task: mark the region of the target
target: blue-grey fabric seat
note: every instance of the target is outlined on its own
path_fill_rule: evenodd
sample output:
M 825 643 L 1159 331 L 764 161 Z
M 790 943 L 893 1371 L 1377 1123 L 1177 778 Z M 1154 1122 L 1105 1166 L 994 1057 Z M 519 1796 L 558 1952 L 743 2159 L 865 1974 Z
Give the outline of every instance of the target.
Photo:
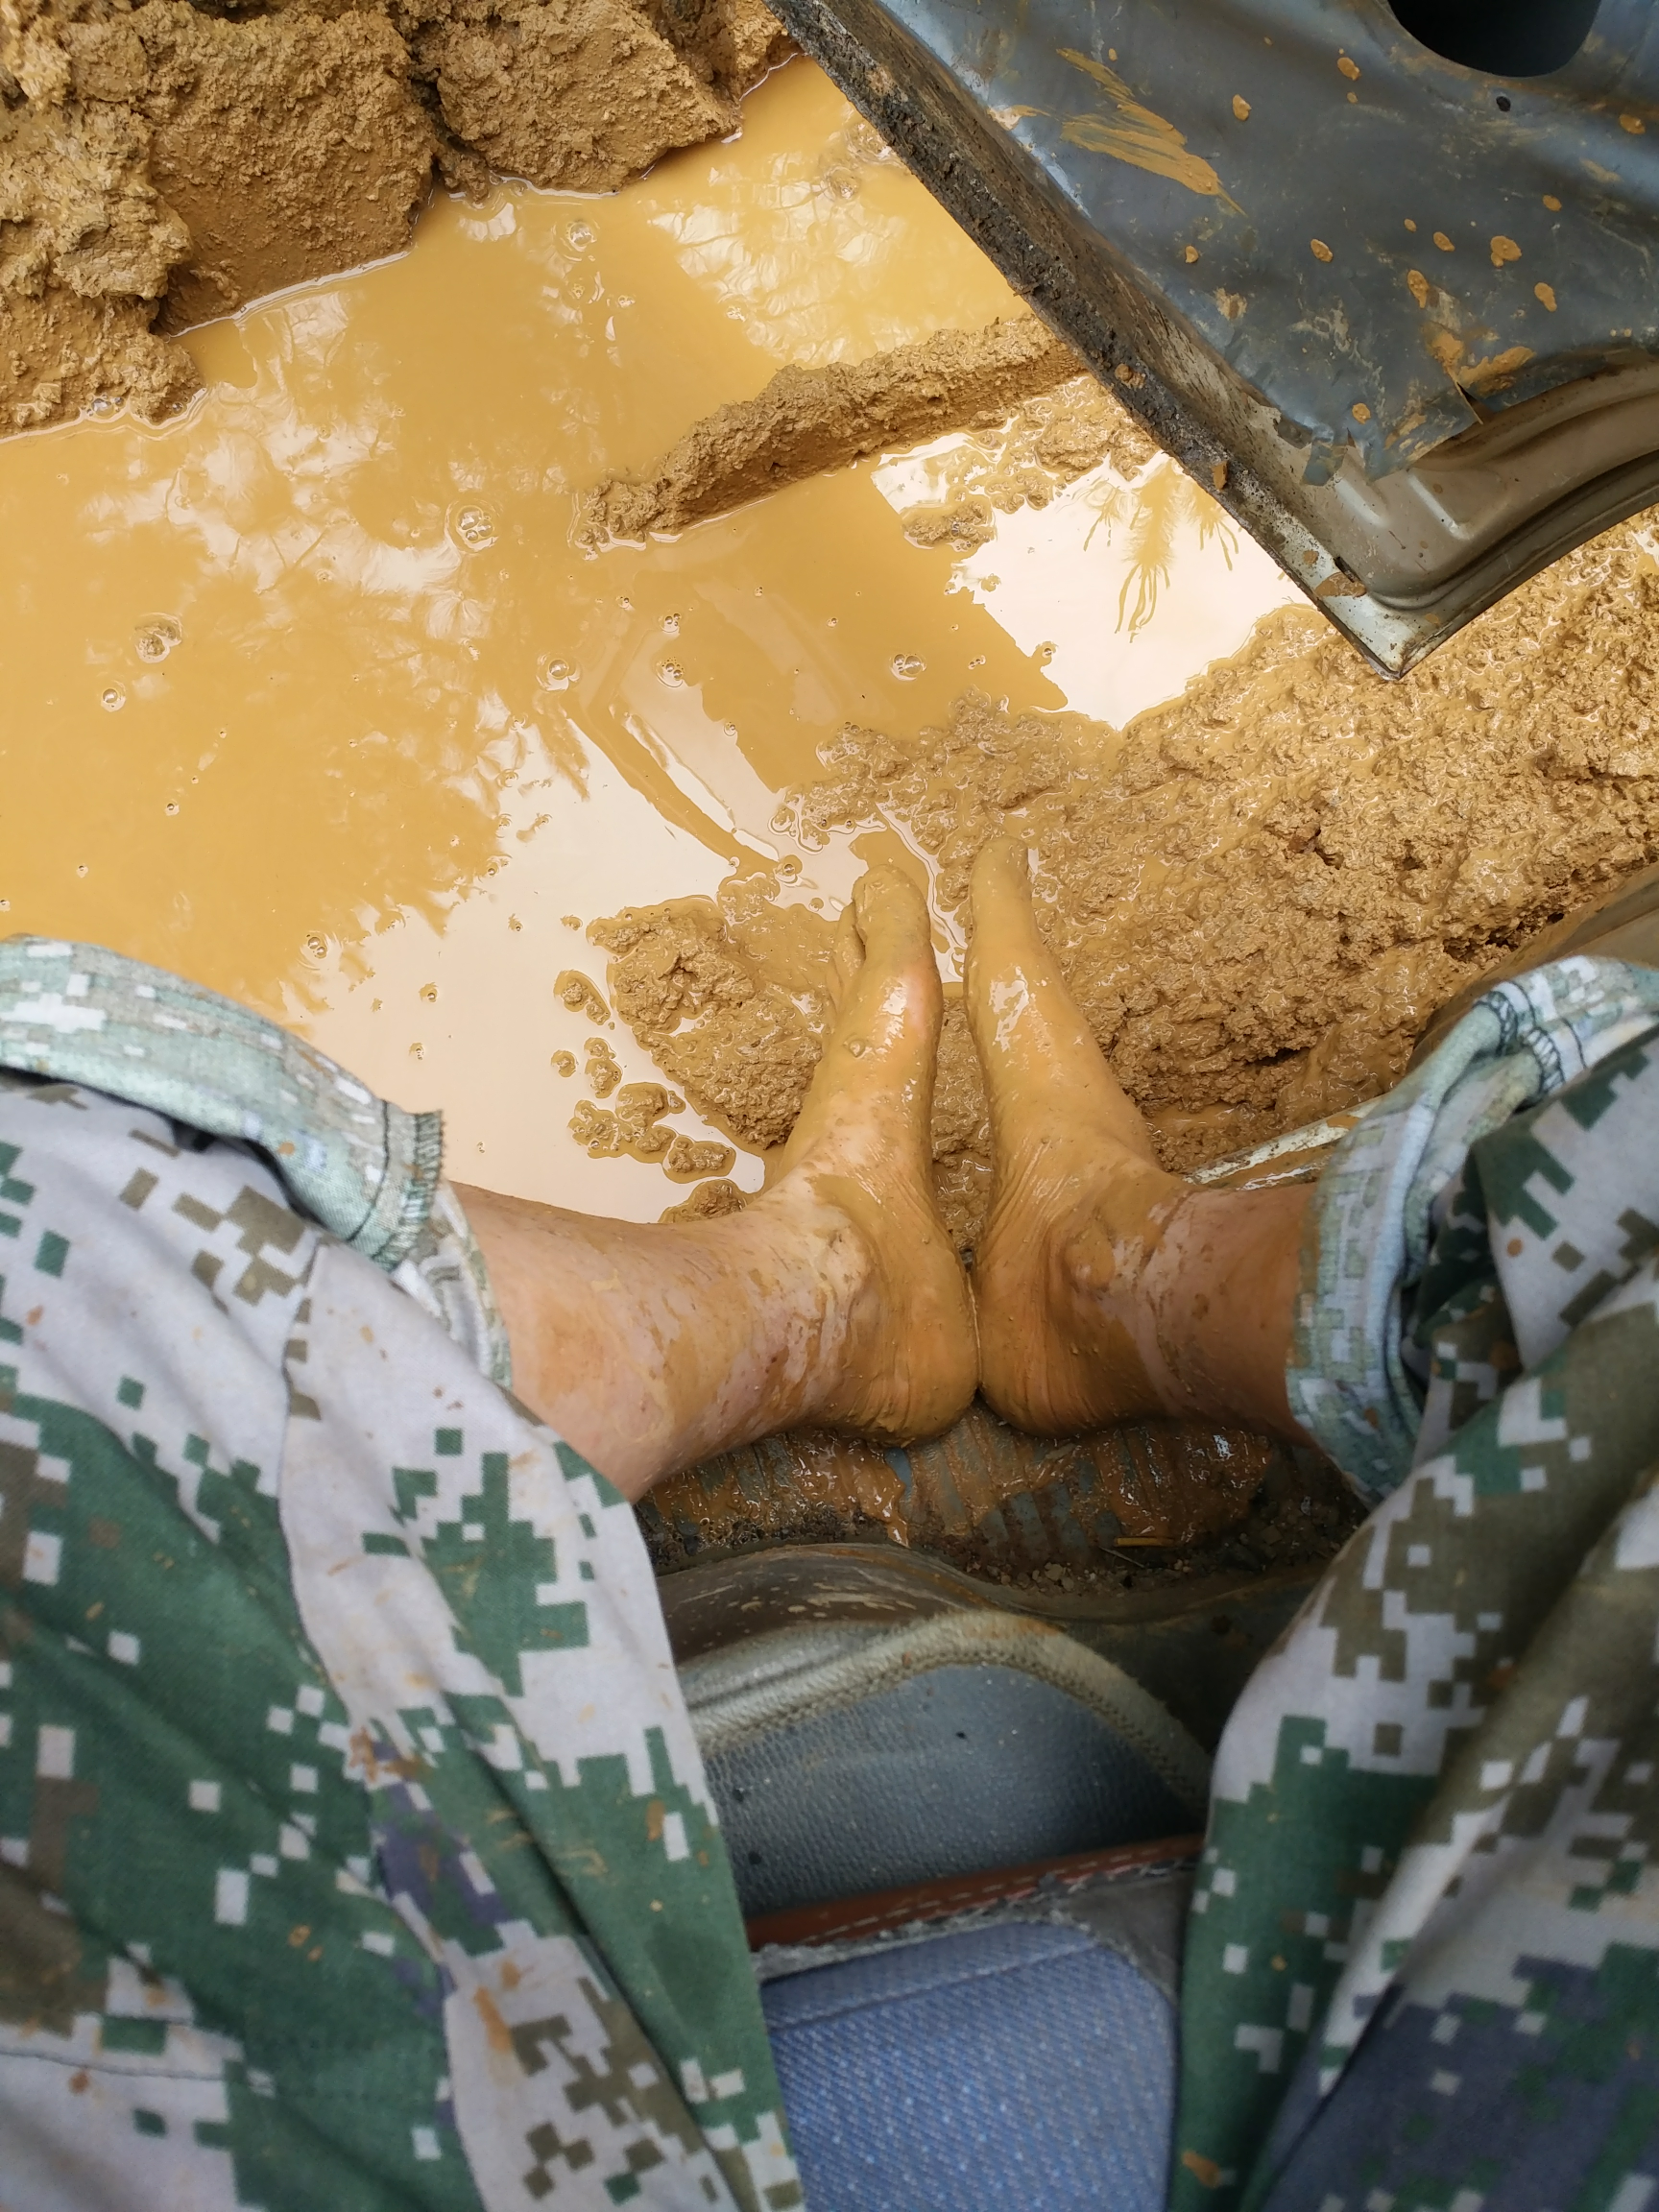
M 809 2206 L 827 2212 L 1158 2212 L 1163 2203 L 1174 2094 L 1176 1993 L 1190 1868 L 1166 1862 L 1134 1874 L 1047 1881 L 950 1919 L 880 1927 L 852 1908 L 841 1939 L 771 1942 L 756 1956 L 762 1999 Z M 802 1908 L 1185 1835 L 1203 1826 L 1210 1761 L 1165 1707 L 1119 1669 L 1042 1621 L 978 1609 L 891 1626 L 818 1623 L 742 1637 L 681 1668 L 746 1913 L 790 1932 Z
M 1161 2212 L 1175 2089 L 1175 2012 L 1171 1998 L 1142 1968 L 1079 1925 L 1024 1922 L 998 1923 L 868 1954 L 764 1984 L 762 1998 L 808 2204 L 821 2212 Z

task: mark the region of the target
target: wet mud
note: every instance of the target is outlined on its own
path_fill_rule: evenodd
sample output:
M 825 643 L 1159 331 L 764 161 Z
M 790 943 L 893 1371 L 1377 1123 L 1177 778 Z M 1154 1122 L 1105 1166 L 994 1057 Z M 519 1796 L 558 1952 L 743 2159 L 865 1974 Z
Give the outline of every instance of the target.
M 570 1128 L 582 1101 L 613 1118 L 624 1086 L 686 1094 L 612 1015 L 585 922 L 630 902 L 715 895 L 733 867 L 771 856 L 810 922 L 836 910 L 859 865 L 844 854 L 794 875 L 767 823 L 844 719 L 900 702 L 928 720 L 974 676 L 1040 699 L 1061 696 L 1012 637 L 952 588 L 952 556 L 914 546 L 866 462 L 666 540 L 592 558 L 570 542 L 580 496 L 669 446 L 691 420 L 764 385 L 782 363 L 855 359 L 1018 313 L 1006 285 L 813 68 L 796 60 L 750 98 L 738 137 L 683 154 L 609 198 L 499 186 L 483 205 L 441 193 L 409 254 L 299 289 L 186 335 L 209 389 L 182 416 L 152 428 L 125 411 L 0 442 L 0 598 L 9 648 L 0 765 L 23 835 L 0 841 L 0 927 L 93 940 L 180 972 L 295 1025 L 387 1096 L 445 1110 L 454 1172 L 523 1197 L 646 1221 L 687 1202 L 686 1171 L 754 1189 L 762 1158 L 691 1114 Z M 927 662 L 925 675 L 892 673 L 900 654 Z
M 1362 1517 L 1337 1473 L 1315 1453 L 1290 1450 L 1253 1432 L 1149 1421 L 1059 1441 L 1019 1435 L 977 1404 L 944 1437 L 901 1452 L 814 1431 L 793 1431 L 720 1456 L 659 1484 L 637 1510 L 659 1570 L 781 1540 L 827 1542 L 882 1539 L 926 1551 L 982 1578 L 1062 1593 L 1138 1584 L 1182 1574 L 1293 1567 L 1331 1556 Z
M 1646 521 L 1609 532 L 1524 587 L 1398 685 L 1382 682 L 1313 613 L 1281 609 L 1259 623 L 1246 647 L 1121 731 L 1065 714 L 1012 714 L 985 695 L 964 694 L 944 722 L 918 730 L 849 724 L 820 750 L 821 775 L 791 792 L 776 822 L 806 853 L 852 830 L 886 829 L 929 871 L 936 912 L 965 934 L 968 870 L 988 837 L 1006 829 L 1029 846 L 1041 924 L 1118 1078 L 1149 1118 L 1166 1166 L 1196 1166 L 1379 1094 L 1396 1081 L 1432 1011 L 1525 936 L 1659 855 L 1659 734 L 1652 674 L 1659 652 L 1659 566 Z M 817 997 L 757 959 L 753 888 L 747 920 L 707 902 L 697 915 L 620 917 L 593 932 L 618 955 L 610 974 L 615 1005 L 708 1118 L 748 1142 L 778 1142 L 809 1078 L 824 1020 Z M 973 1246 L 990 1171 L 982 1090 L 958 1006 L 950 1006 L 941 1054 L 933 1137 L 941 1200 L 960 1246 Z M 740 1001 L 678 981 L 742 972 Z
M 974 331 L 948 330 L 859 362 L 784 368 L 756 398 L 720 408 L 697 423 L 643 477 L 613 479 L 590 495 L 577 528 L 578 541 L 596 548 L 613 540 L 639 541 L 732 511 L 772 491 L 885 449 L 911 445 L 957 429 L 1001 426 L 1019 403 L 1078 377 L 1076 353 L 1034 316 L 1024 312 Z
M 148 419 L 171 413 L 200 387 L 193 360 L 168 334 L 229 312 L 251 299 L 402 251 L 437 175 L 479 194 L 497 171 L 547 187 L 610 192 L 669 151 L 725 135 L 737 125 L 737 100 L 789 51 L 785 34 L 758 0 L 396 0 L 356 7 L 317 0 L 278 0 L 253 13 L 162 0 L 18 0 L 0 15 L 0 433 L 64 420 L 88 407 L 122 401 Z

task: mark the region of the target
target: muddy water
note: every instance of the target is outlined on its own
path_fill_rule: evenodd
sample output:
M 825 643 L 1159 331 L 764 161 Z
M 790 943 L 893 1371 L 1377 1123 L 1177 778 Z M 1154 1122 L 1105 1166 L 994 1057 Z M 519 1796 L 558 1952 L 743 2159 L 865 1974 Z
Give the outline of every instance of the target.
M 973 684 L 1017 711 L 1076 709 L 1118 722 L 1235 645 L 1286 589 L 1265 560 L 1176 516 L 1158 526 L 1190 540 L 1146 620 L 1121 621 L 1145 501 L 1107 469 L 999 524 L 970 557 L 910 542 L 901 518 L 941 466 L 939 451 L 841 470 L 651 547 L 582 554 L 568 537 L 579 496 L 609 473 L 642 466 L 710 407 L 756 393 L 781 363 L 849 358 L 1012 311 L 1008 288 L 810 66 L 797 61 L 750 98 L 740 138 L 677 157 L 612 199 L 504 189 L 481 208 L 440 198 L 403 259 L 288 295 L 190 338 L 209 389 L 183 421 L 156 430 L 118 417 L 12 441 L 0 449 L 0 624 L 6 636 L 0 892 L 5 926 L 96 940 L 178 970 L 289 1021 L 394 1097 L 448 1110 L 451 1170 L 497 1188 L 644 1219 L 685 1194 L 650 1160 L 589 1157 L 566 1131 L 605 1041 L 624 1084 L 655 1075 L 630 1032 L 555 978 L 605 974 L 585 924 L 628 903 L 713 891 L 735 872 L 792 902 L 832 912 L 859 865 L 851 832 L 805 854 L 772 827 L 781 792 L 817 774 L 816 750 L 847 721 L 920 727 Z M 715 1136 L 687 1107 L 663 1123 L 696 1141 Z

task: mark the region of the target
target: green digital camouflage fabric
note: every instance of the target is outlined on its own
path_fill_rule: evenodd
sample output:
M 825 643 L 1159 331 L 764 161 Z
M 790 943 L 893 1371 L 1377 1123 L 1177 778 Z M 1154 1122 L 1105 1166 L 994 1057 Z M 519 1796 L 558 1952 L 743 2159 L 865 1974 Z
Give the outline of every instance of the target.
M 1659 1021 L 1659 971 L 1578 956 L 1545 967 L 1487 992 L 1427 1060 L 1351 1133 L 1320 1177 L 1318 1235 L 1308 1247 L 1287 1389 L 1291 1409 L 1370 1503 L 1388 1494 L 1444 1426 L 1423 1429 L 1424 1372 L 1414 1359 L 1408 1319 L 1437 1227 L 1433 1205 L 1480 1138 Z
M 280 2212 L 794 2205 L 801 2201 L 733 1886 L 634 1517 L 593 1469 L 516 1404 L 388 1273 L 298 1208 L 263 1151 L 39 1072 L 0 1076 L 0 2187 L 7 2212 L 201 2212 L 246 2205 Z M 72 965 L 59 998 L 70 1010 L 116 984 L 76 989 Z
M 1183 1975 L 1182 2074 L 1171 2192 L 1176 2210 L 1269 2206 L 1272 2212 L 1644 2212 L 1659 2180 L 1659 1029 L 1645 1006 L 1659 975 L 1573 960 L 1489 994 L 1458 1046 L 1473 1088 L 1408 1082 L 1373 1111 L 1323 1178 L 1311 1213 L 1293 1377 L 1326 1382 L 1362 1489 L 1393 1485 L 1247 1688 L 1220 1743 Z

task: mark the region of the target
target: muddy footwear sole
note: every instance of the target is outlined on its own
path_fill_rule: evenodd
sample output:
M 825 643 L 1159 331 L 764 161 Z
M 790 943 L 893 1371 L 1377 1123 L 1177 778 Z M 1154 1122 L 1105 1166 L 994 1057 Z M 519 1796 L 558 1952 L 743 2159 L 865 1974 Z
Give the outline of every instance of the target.
M 886 1542 L 820 1545 L 786 1544 L 733 1553 L 669 1573 L 658 1584 L 672 1647 L 684 1678 L 695 1680 L 709 1661 L 740 1668 L 749 1646 L 782 1635 L 823 1634 L 822 1650 L 833 1649 L 835 1636 L 926 1623 L 953 1612 L 999 1613 L 1050 1624 L 1112 1664 L 1157 1699 L 1200 1744 L 1212 1749 L 1245 1682 L 1315 1586 L 1326 1563 L 1318 1560 L 1281 1570 L 1166 1578 L 1135 1589 L 1085 1594 L 998 1587 L 927 1554 Z

